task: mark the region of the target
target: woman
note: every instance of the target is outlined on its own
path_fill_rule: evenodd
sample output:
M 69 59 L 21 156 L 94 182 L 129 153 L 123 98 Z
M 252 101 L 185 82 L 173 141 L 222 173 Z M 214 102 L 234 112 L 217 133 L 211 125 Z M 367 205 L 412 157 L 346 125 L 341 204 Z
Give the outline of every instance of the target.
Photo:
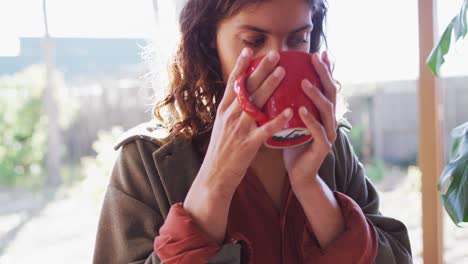
M 337 85 L 331 76 L 331 67 L 326 52 L 318 54 L 323 34 L 322 26 L 326 13 L 325 0 L 188 0 L 180 16 L 180 25 L 182 36 L 172 68 L 170 94 L 154 108 L 156 117 L 170 128 L 170 134 L 163 139 L 157 139 L 154 128 L 147 124 L 133 130 L 117 145 L 122 148 L 114 169 L 103 206 L 95 250 L 94 263 L 375 263 L 411 263 L 411 252 L 406 228 L 401 222 L 380 215 L 377 192 L 365 176 L 362 165 L 358 162 L 335 114 Z M 311 60 L 318 73 L 325 93 L 316 93 L 307 80 L 302 83 L 303 90 L 318 108 L 321 116 L 322 124 L 304 109 L 295 114 L 289 108 L 273 120 L 260 127 L 241 109 L 235 97 L 233 82 L 247 67 L 253 58 L 265 55 L 260 65 L 247 81 L 247 86 L 256 105 L 261 108 L 283 77 L 286 70 L 277 66 L 280 51 L 297 50 L 311 53 Z M 314 138 L 311 144 L 284 150 L 273 150 L 262 145 L 263 141 L 281 129 L 292 115 L 299 114 Z M 159 113 L 164 109 L 169 110 L 169 118 L 165 119 Z

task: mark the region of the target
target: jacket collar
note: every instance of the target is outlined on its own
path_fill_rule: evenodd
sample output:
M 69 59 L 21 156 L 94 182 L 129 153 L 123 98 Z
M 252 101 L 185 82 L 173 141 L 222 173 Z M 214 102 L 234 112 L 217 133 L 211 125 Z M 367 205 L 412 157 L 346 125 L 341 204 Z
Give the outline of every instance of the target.
M 119 137 L 114 147 L 116 151 L 123 145 L 135 139 L 141 139 L 149 141 L 159 146 L 152 154 L 153 161 L 159 174 L 159 177 L 167 195 L 168 200 L 171 205 L 175 203 L 183 201 L 201 165 L 201 160 L 191 140 L 187 140 L 180 138 L 169 139 L 169 133 L 156 122 L 154 120 L 141 124 L 127 131 Z
M 153 154 L 153 160 L 158 171 L 159 176 L 164 187 L 170 204 L 174 204 L 179 202 L 183 202 L 201 166 L 202 160 L 191 140 L 180 138 L 176 138 L 167 142 L 159 141 L 161 147 L 156 150 Z M 334 174 L 335 155 L 336 149 L 327 155 L 319 171 L 319 175 L 323 175 L 327 174 L 326 170 L 332 169 Z M 348 122 L 339 121 L 339 127 L 344 127 L 349 130 L 351 127 Z M 332 182 L 325 181 L 329 186 L 334 187 Z

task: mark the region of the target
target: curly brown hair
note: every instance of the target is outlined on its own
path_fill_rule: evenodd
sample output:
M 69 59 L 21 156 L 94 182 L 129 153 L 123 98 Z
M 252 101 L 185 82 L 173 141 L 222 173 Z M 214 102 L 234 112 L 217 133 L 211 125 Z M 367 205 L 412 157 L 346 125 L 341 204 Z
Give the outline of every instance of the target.
M 169 128 L 169 137 L 181 136 L 185 138 L 192 138 L 211 130 L 219 103 L 224 93 L 225 83 L 222 78 L 221 67 L 217 51 L 212 44 L 215 40 L 217 27 L 222 20 L 235 14 L 248 4 L 260 3 L 266 0 L 188 0 L 181 12 L 179 19 L 181 37 L 175 55 L 169 66 L 169 89 L 168 94 L 163 100 L 156 103 L 153 109 L 153 114 L 165 127 Z M 313 30 L 311 34 L 310 47 L 310 53 L 318 51 L 322 40 L 327 44 L 323 28 L 328 7 L 325 0 L 308 0 L 312 12 Z M 164 118 L 161 114 L 162 109 L 168 110 L 168 116 Z

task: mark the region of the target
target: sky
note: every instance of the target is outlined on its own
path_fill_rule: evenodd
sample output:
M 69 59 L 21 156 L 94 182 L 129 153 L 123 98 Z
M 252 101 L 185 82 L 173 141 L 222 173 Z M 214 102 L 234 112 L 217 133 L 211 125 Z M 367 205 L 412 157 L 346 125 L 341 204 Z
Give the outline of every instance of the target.
M 152 0 L 47 0 L 47 10 L 49 18 L 49 26 L 51 34 L 57 37 L 86 37 L 109 38 L 119 37 L 124 38 L 134 38 L 149 37 L 154 26 L 155 21 Z M 42 8 L 42 0 L 0 0 L 0 18 L 2 29 L 11 34 L 23 37 L 35 37 L 42 36 L 44 32 Z
M 345 82 L 365 82 L 418 79 L 418 55 L 417 0 L 394 0 L 390 1 L 376 0 L 329 0 L 328 33 L 329 50 L 336 62 L 335 78 Z M 159 32 L 158 41 L 168 49 L 167 45 L 173 45 L 177 30 L 174 0 L 157 0 L 160 8 L 159 15 L 164 26 L 157 28 L 152 0 L 47 0 L 50 34 L 56 37 L 118 38 L 151 38 Z M 19 37 L 41 37 L 44 32 L 41 0 L 0 0 L 0 56 L 19 54 Z M 459 43 L 447 58 L 447 64 L 441 69 L 444 76 L 468 75 L 466 64 L 468 60 L 468 40 Z M 439 27 L 441 32 L 458 11 L 462 0 L 439 0 Z
M 335 77 L 343 82 L 353 82 L 360 81 L 371 82 L 391 80 L 413 80 L 418 78 L 419 74 L 418 11 L 418 0 L 394 0 L 390 1 L 378 0 L 328 0 L 330 8 L 328 21 L 329 27 L 328 33 L 331 53 L 335 56 L 336 66 Z M 447 61 L 442 68 L 442 76 L 468 75 L 468 38 L 463 41 L 446 57 Z M 459 10 L 462 0 L 444 0 L 439 2 L 439 26 L 441 32 L 446 26 Z M 369 10 L 377 10 L 370 13 Z

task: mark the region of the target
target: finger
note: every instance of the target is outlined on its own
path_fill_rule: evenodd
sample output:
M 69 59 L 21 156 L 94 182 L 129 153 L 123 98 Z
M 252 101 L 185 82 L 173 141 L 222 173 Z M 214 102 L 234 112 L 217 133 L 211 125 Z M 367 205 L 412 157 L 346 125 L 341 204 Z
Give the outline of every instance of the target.
M 341 91 L 341 83 L 335 79 L 333 78 L 333 74 L 335 66 L 335 64 L 334 63 L 330 61 L 330 58 L 327 51 L 324 51 L 322 54 L 322 60 L 327 66 L 329 70 L 331 77 L 332 78 L 336 88 L 337 94 Z
M 311 57 L 311 58 L 313 65 L 317 72 L 319 76 L 319 78 L 323 86 L 325 95 L 335 106 L 336 104 L 336 87 L 333 78 L 332 79 L 331 74 L 328 69 L 328 68 L 317 53 L 314 53 Z
M 279 56 L 278 52 L 274 51 L 270 51 L 268 55 L 264 57 L 258 66 L 255 70 L 249 77 L 247 80 L 247 88 L 251 93 L 257 90 L 261 84 L 265 81 L 275 68 L 279 61 L 280 56 Z
M 332 62 L 331 64 L 328 54 L 327 50 L 326 52 L 325 50 L 322 54 L 322 61 L 326 64 L 329 71 L 331 75 L 332 75 L 332 74 L 334 70 L 334 64 L 332 67 Z
M 234 99 L 231 103 L 224 111 L 224 114 L 227 116 L 231 116 L 231 118 L 238 118 L 243 113 L 245 113 L 240 105 L 238 100 Z
M 318 88 L 313 86 L 308 80 L 303 80 L 302 84 L 302 88 L 304 92 L 311 100 L 317 108 L 320 114 L 326 133 L 329 142 L 335 142 L 337 135 L 336 128 L 337 124 L 335 114 L 335 110 L 333 104 L 322 94 Z
M 270 74 L 267 78 L 256 91 L 252 93 L 251 97 L 252 101 L 258 108 L 262 108 L 267 101 L 271 96 L 285 76 L 285 70 L 284 68 L 279 66 L 274 70 L 272 74 Z
M 327 153 L 329 152 L 331 148 L 331 144 L 327 139 L 326 131 L 323 127 L 315 118 L 305 107 L 301 107 L 299 111 L 299 114 L 302 120 L 312 135 L 313 139 L 313 146 L 317 146 L 319 150 L 324 151 L 321 153 Z
M 285 72 L 284 68 L 279 66 L 273 71 L 255 92 L 251 93 L 250 100 L 257 108 L 261 109 L 276 89 L 284 77 L 285 76 Z M 242 111 L 238 102 L 237 104 L 233 104 L 229 107 L 229 111 L 230 111 L 235 115 L 240 115 Z
M 248 48 L 244 48 L 238 58 L 233 70 L 232 71 L 227 82 L 224 96 L 220 103 L 219 108 L 220 111 L 224 111 L 231 105 L 234 100 L 236 96 L 234 89 L 234 83 L 237 78 L 243 73 L 245 73 L 250 62 L 252 55 L 252 50 Z
M 277 116 L 272 120 L 256 129 L 253 136 L 254 136 L 255 140 L 260 140 L 258 141 L 263 142 L 266 140 L 270 137 L 279 132 L 284 128 L 287 123 L 292 117 L 293 116 L 293 112 L 291 108 L 286 108 L 281 114 Z

